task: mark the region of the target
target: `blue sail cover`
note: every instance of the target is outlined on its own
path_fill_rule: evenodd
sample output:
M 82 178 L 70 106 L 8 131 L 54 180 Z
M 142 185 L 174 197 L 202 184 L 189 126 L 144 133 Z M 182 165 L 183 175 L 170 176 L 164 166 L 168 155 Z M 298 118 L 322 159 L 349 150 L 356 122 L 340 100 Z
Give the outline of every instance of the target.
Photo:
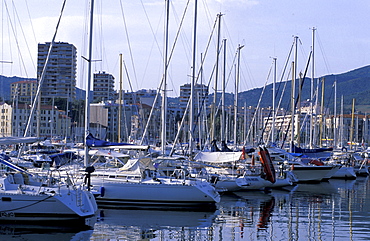
M 334 150 L 332 149 L 334 148 L 329 147 L 325 148 L 317 148 L 307 149 L 298 147 L 292 143 L 291 144 L 291 152 L 294 153 L 317 153 L 329 151 L 329 152 Z
M 18 171 L 22 173 L 24 173 L 31 174 L 29 173 L 25 170 L 18 166 L 10 162 L 10 157 L 2 153 L 0 155 L 0 164 L 2 164 L 16 171 Z
M 112 142 L 101 140 L 96 138 L 90 133 L 86 138 L 86 145 L 89 147 L 102 147 L 117 146 L 121 146 L 134 145 L 129 143 L 124 143 Z

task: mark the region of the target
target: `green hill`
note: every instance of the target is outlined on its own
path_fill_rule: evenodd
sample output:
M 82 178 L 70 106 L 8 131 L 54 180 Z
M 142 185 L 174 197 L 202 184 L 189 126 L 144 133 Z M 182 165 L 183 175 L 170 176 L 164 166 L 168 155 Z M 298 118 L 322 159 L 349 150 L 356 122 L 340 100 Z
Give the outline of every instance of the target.
M 324 106 L 333 110 L 335 94 L 334 82 L 337 81 L 337 112 L 341 111 L 340 110 L 341 99 L 343 95 L 343 103 L 344 111 L 347 112 L 351 109 L 353 99 L 355 99 L 356 110 L 365 113 L 370 113 L 370 66 L 366 66 L 345 73 L 334 75 L 328 75 L 320 77 L 314 81 L 314 85 L 315 93 L 318 86 L 318 97 L 319 103 L 321 102 L 322 90 L 322 82 L 324 82 Z M 276 103 L 278 103 L 285 87 L 285 91 L 283 95 L 281 107 L 286 109 L 290 109 L 291 80 L 286 82 L 276 83 Z M 240 105 L 257 106 L 263 88 L 257 88 L 239 93 L 239 101 Z M 261 100 L 260 106 L 265 107 L 272 106 L 272 84 L 267 85 Z M 303 83 L 301 101 L 310 99 L 311 87 L 311 79 L 307 77 Z M 298 79 L 296 82 L 296 93 L 298 93 Z

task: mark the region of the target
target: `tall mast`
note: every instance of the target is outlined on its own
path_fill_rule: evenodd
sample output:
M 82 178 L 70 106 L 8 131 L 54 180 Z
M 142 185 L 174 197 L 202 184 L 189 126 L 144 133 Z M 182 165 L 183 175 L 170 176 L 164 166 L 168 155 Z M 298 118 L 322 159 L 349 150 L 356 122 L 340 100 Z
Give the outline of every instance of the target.
M 350 150 L 352 150 L 353 140 L 354 123 L 354 118 L 355 104 L 355 100 L 353 97 L 352 106 L 351 122 L 350 133 Z
M 189 133 L 189 155 L 191 159 L 194 147 L 193 149 L 193 144 L 194 124 L 194 100 L 195 102 L 194 93 L 196 73 L 196 43 L 197 35 L 196 37 L 197 31 L 197 0 L 195 0 L 194 19 L 193 40 L 193 49 L 192 70 L 192 76 L 191 87 L 190 100 L 189 121 L 190 132 Z M 198 110 L 200 109 L 199 107 Z
M 122 140 L 121 136 L 121 132 L 122 114 L 122 81 L 123 77 L 122 68 L 122 53 L 119 54 L 120 64 L 120 72 L 119 70 L 120 75 L 119 96 L 119 101 L 118 118 L 118 142 L 121 142 Z
M 315 32 L 316 28 L 314 26 L 312 29 L 312 64 L 311 68 L 312 72 L 311 83 L 310 104 L 311 113 L 310 124 L 310 129 L 309 136 L 310 136 L 309 141 L 309 145 L 312 149 L 313 145 L 313 135 L 314 117 L 313 111 L 314 105 L 313 105 L 314 87 L 314 62 L 314 56 L 315 38 Z
M 165 155 L 166 139 L 166 129 L 167 109 L 167 98 L 166 94 L 167 88 L 167 80 L 168 60 L 168 46 L 169 16 L 169 1 L 171 0 L 166 0 L 166 14 L 165 35 L 165 41 L 164 62 L 164 72 L 163 79 L 162 98 L 161 119 L 162 123 L 161 128 L 161 145 L 162 155 Z
M 295 53 L 294 60 L 292 64 L 292 74 L 291 91 L 292 95 L 291 100 L 291 113 L 291 121 L 292 125 L 291 138 L 291 142 L 292 146 L 294 143 L 295 125 L 295 117 L 294 119 L 295 113 L 295 87 L 296 75 L 297 57 L 298 54 L 297 51 L 298 36 L 293 37 L 296 39 L 294 40 L 295 46 Z
M 343 94 L 341 97 L 341 106 L 340 121 L 340 147 L 344 147 L 342 146 L 344 137 L 343 136 L 343 131 L 344 125 L 343 121 L 344 117 L 343 114 L 344 116 L 343 103 Z
M 337 117 L 337 82 L 335 79 L 334 84 L 334 126 L 333 131 L 334 133 L 333 138 L 334 142 L 333 140 L 333 146 L 336 147 L 337 145 L 337 131 L 338 133 L 337 128 L 338 128 Z
M 322 79 L 322 87 L 321 104 L 321 108 L 320 113 L 321 111 L 320 115 L 321 113 L 320 122 L 320 135 L 319 144 L 321 148 L 322 146 L 322 141 L 324 129 L 323 123 L 324 117 L 324 87 L 325 79 Z
M 215 133 L 216 115 L 216 110 L 217 96 L 217 92 L 218 74 L 219 59 L 220 41 L 221 22 L 221 18 L 222 14 L 221 13 L 217 15 L 218 17 L 218 35 L 217 40 L 216 59 L 215 80 L 214 87 L 214 99 L 212 105 L 212 117 L 211 136 L 211 140 L 212 142 L 215 138 Z
M 240 51 L 244 46 L 239 44 L 237 51 L 238 57 L 237 67 L 235 88 L 234 107 L 234 147 L 236 150 L 237 144 L 237 131 L 238 113 L 238 95 L 240 79 Z
M 273 143 L 275 140 L 275 124 L 276 112 L 275 108 L 276 90 L 276 81 L 277 71 L 276 67 L 277 63 L 277 57 L 273 58 L 274 62 L 274 73 L 273 86 L 272 103 L 272 118 L 271 135 L 271 142 Z
M 223 40 L 224 44 L 223 43 L 224 51 L 224 57 L 223 70 L 222 89 L 222 102 L 221 106 L 222 110 L 221 114 L 221 141 L 224 142 L 226 141 L 225 134 L 225 122 L 226 118 L 225 105 L 225 97 L 226 79 L 226 39 Z
M 292 65 L 292 73 L 291 90 L 291 144 L 293 149 L 294 140 L 295 124 L 294 118 L 295 110 L 295 78 L 294 73 L 295 65 L 293 60 Z
M 89 150 L 88 146 L 86 144 L 86 138 L 87 136 L 90 132 L 89 126 L 90 122 L 90 94 L 91 78 L 91 74 L 92 50 L 92 46 L 93 26 L 93 18 L 94 0 L 91 0 L 90 19 L 89 41 L 88 57 L 87 61 L 88 63 L 88 69 L 87 78 L 88 76 L 86 89 L 85 108 L 85 145 L 84 149 L 85 151 L 84 162 L 84 166 L 87 167 L 89 163 L 89 153 L 88 155 Z

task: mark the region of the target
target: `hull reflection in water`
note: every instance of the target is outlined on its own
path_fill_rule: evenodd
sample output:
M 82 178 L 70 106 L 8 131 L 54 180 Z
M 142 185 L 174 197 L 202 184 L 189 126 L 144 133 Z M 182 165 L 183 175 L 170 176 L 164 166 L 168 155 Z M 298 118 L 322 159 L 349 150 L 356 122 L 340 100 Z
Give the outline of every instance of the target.
M 78 228 L 74 228 L 70 226 L 66 227 L 60 226 L 38 225 L 11 224 L 10 224 L 2 224 L 0 227 L 0 240 L 8 241 L 11 240 L 22 240 L 35 241 L 46 240 L 61 241 L 70 240 L 72 241 L 77 240 L 81 241 L 85 240 L 89 240 L 93 233 L 93 230 L 79 230 Z
M 217 206 L 215 211 L 179 211 L 136 209 L 101 209 L 100 218 L 94 227 L 91 237 L 85 239 L 81 238 L 77 240 L 145 240 L 156 241 L 169 240 L 173 241 L 188 240 L 212 240 L 216 241 L 225 240 L 243 241 L 248 240 L 285 240 L 297 241 L 304 240 L 368 240 L 368 232 L 370 225 L 367 221 L 370 210 L 370 182 L 368 177 L 359 177 L 355 180 L 340 180 L 336 179 L 316 184 L 309 184 L 301 183 L 290 189 L 274 189 L 268 193 L 260 191 L 247 191 L 223 194 Z M 67 232 L 63 234 L 76 237 L 82 233 Z M 10 240 L 9 236 L 3 233 L 3 240 Z M 29 238 L 29 233 L 24 233 L 24 238 Z M 19 233 L 18 240 L 23 238 L 23 234 Z M 56 239 L 45 236 L 47 240 Z M 35 236 L 39 237 L 41 233 L 37 232 Z M 72 238 L 66 238 L 66 240 L 76 240 Z M 49 231 L 53 234 L 57 232 Z
M 211 227 L 214 222 L 217 215 L 217 212 L 185 211 L 148 210 L 106 209 L 102 209 L 100 212 L 100 221 L 95 226 L 95 230 L 91 240 L 112 239 L 119 237 L 123 240 L 131 240 L 152 239 L 157 237 L 161 231 L 176 233 L 184 229 L 195 230 L 206 230 Z

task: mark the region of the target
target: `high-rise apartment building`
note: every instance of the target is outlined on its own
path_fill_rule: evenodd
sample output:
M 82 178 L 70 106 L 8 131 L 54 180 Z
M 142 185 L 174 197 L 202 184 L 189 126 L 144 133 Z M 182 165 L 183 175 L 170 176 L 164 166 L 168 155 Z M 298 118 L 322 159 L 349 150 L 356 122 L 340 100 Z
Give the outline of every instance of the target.
M 94 73 L 93 77 L 94 81 L 93 88 L 93 102 L 97 103 L 98 102 L 105 101 L 109 101 L 116 100 L 117 98 L 117 93 L 114 89 L 114 78 L 112 74 L 107 73 L 104 71 L 100 72 L 100 70 L 98 73 Z
M 206 85 L 202 84 L 196 84 L 194 87 L 194 107 L 198 112 L 199 106 L 207 106 L 208 102 L 208 88 Z M 180 102 L 180 107 L 183 111 L 185 110 L 191 94 L 191 84 L 185 84 L 181 86 L 180 87 L 180 94 L 179 98 Z
M 53 98 L 65 98 L 69 100 L 75 99 L 76 93 L 76 77 L 77 55 L 76 47 L 72 44 L 64 42 L 55 42 L 51 52 L 41 88 L 41 101 L 45 103 L 49 101 Z M 37 71 L 38 81 L 40 81 L 51 43 L 48 42 L 43 44 L 38 44 L 38 52 Z

